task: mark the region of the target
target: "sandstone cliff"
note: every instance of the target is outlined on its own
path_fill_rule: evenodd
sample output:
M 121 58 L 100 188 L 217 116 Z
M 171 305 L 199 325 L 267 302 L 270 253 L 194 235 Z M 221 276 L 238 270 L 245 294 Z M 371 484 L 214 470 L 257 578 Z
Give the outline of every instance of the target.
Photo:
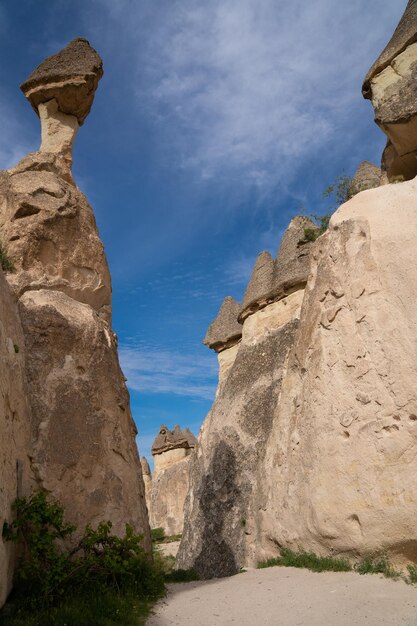
M 276 260 L 264 251 L 258 258 L 237 319 L 243 324 L 242 337 L 221 376 L 218 395 L 202 427 L 190 475 L 190 487 L 185 506 L 185 527 L 177 561 L 179 567 L 194 567 L 204 578 L 234 574 L 241 567 L 278 554 L 282 547 L 357 558 L 383 550 L 397 566 L 417 562 L 415 460 L 417 453 L 417 320 L 414 309 L 417 295 L 415 235 L 417 231 L 417 116 L 416 102 L 417 34 L 417 0 L 411 0 L 392 39 L 365 79 L 364 95 L 372 100 L 377 122 L 390 139 L 380 169 L 366 162 L 361 164 L 349 190 L 356 195 L 334 213 L 327 232 L 307 247 L 303 240 L 301 219 L 294 220 L 285 234 Z M 208 344 L 217 349 L 222 344 L 212 341 Z M 223 333 L 224 353 L 229 352 Z M 398 184 L 387 182 L 414 179 Z
M 260 513 L 267 505 L 263 460 L 267 451 L 267 442 L 274 424 L 274 414 L 280 397 L 282 380 L 286 367 L 288 356 L 297 330 L 304 290 L 309 270 L 309 261 L 312 244 L 305 239 L 304 228 L 315 226 L 305 218 L 294 218 L 285 234 L 276 261 L 267 253 L 262 253 L 258 258 L 241 307 L 236 309 L 236 315 L 244 319 L 241 341 L 218 355 L 233 351 L 226 371 L 220 369 L 221 380 L 216 400 L 201 429 L 197 449 L 191 464 L 190 487 L 186 502 L 184 533 L 178 557 L 178 567 L 193 567 L 204 577 L 235 574 L 244 563 L 256 561 L 259 542 L 264 531 Z M 223 345 L 227 347 L 229 337 L 223 332 Z M 231 332 L 236 333 L 231 324 Z
M 4 521 L 11 522 L 13 518 L 12 505 L 16 497 L 27 496 L 30 488 L 29 452 L 30 438 L 30 417 L 25 379 L 25 344 L 16 301 L 0 268 L 0 432 L 0 522 L 1 528 Z M 0 536 L 0 607 L 5 600 L 11 587 L 15 558 L 15 546 L 9 542 L 3 542 Z
M 144 534 L 146 547 L 150 550 L 150 537 L 141 467 L 135 442 L 136 430 L 130 411 L 128 393 L 118 360 L 116 337 L 111 327 L 111 282 L 106 259 L 91 207 L 73 180 L 71 170 L 73 140 L 90 109 L 102 70 L 101 59 L 84 38 L 74 40 L 62 51 L 43 62 L 21 87 L 40 117 L 42 128 L 42 143 L 39 151 L 28 155 L 14 168 L 0 174 L 0 236 L 15 264 L 16 271 L 6 277 L 17 298 L 26 351 L 26 377 L 31 416 L 31 468 L 38 487 L 43 487 L 64 504 L 69 520 L 82 529 L 88 524 L 111 519 L 116 532 L 123 531 L 126 522 Z
M 163 528 L 166 536 L 182 534 L 184 519 L 184 504 L 189 485 L 189 469 L 193 451 L 197 441 L 188 428 L 183 432 L 178 425 L 171 432 L 166 426 L 162 425 L 152 447 L 152 453 L 154 461 L 154 473 L 152 477 L 147 459 L 142 458 L 142 466 L 144 473 L 146 495 L 150 524 L 152 528 Z

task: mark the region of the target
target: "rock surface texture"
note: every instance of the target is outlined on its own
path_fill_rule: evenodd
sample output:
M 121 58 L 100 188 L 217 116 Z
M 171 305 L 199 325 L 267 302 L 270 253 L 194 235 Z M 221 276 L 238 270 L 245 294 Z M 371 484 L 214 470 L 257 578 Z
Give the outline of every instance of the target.
M 86 525 L 110 519 L 116 532 L 124 531 L 126 522 L 143 534 L 146 547 L 150 550 L 150 537 L 141 467 L 135 442 L 136 430 L 130 411 L 128 393 L 118 360 L 116 337 L 111 328 L 111 282 L 106 259 L 91 207 L 73 181 L 71 171 L 72 132 L 83 122 L 90 109 L 97 84 L 102 74 L 100 58 L 84 39 L 76 39 L 63 50 L 40 65 L 22 87 L 34 108 L 38 110 L 42 125 L 42 145 L 40 151 L 27 156 L 14 168 L 0 174 L 0 226 L 1 238 L 14 262 L 16 271 L 8 275 L 8 282 L 17 297 L 26 350 L 26 373 L 31 415 L 31 466 L 37 486 L 41 486 L 62 502 L 70 521 L 76 524 L 81 532 Z
M 27 496 L 30 488 L 30 465 L 29 456 L 30 434 L 30 416 L 25 379 L 25 344 L 16 301 L 1 270 L 0 272 L 0 434 L 0 528 L 6 520 L 9 524 L 13 518 L 12 505 L 16 497 Z M 11 588 L 15 558 L 15 548 L 11 542 L 4 542 L 0 537 L 0 606 L 3 604 Z
M 337 210 L 331 220 L 329 231 L 319 238 L 310 250 L 311 270 L 306 289 L 297 291 L 249 316 L 244 322 L 242 340 L 234 363 L 202 428 L 192 467 L 183 538 L 178 557 L 178 567 L 194 567 L 205 578 L 236 573 L 239 568 L 276 555 L 281 547 L 308 550 L 321 554 L 340 554 L 355 558 L 383 549 L 397 566 L 417 561 L 417 533 L 414 521 L 417 514 L 414 463 L 417 452 L 417 321 L 414 311 L 417 294 L 415 233 L 417 229 L 417 180 L 361 192 Z
M 189 485 L 189 469 L 193 451 L 197 442 L 194 436 L 187 427 L 183 432 L 178 425 L 171 432 L 164 424 L 160 429 L 152 448 L 154 463 L 154 473 L 152 477 L 147 459 L 142 459 L 142 466 L 145 470 L 146 497 L 151 528 L 163 528 L 166 536 L 181 534 L 183 529 L 184 515 L 184 504 Z
M 364 97 L 371 100 L 375 111 L 375 120 L 388 137 L 389 141 L 383 157 L 383 165 L 386 170 L 390 180 L 401 179 L 412 179 L 417 173 L 417 0 L 409 0 L 406 9 L 392 38 L 380 56 L 369 71 L 364 81 L 363 90 Z
M 263 462 L 274 421 L 274 416 L 281 392 L 281 385 L 289 353 L 296 334 L 305 285 L 308 276 L 311 245 L 305 241 L 304 229 L 312 224 L 303 218 L 294 218 L 285 234 L 276 261 L 265 252 L 257 259 L 243 305 L 243 311 L 247 312 L 242 329 L 242 337 L 227 372 L 223 373 L 215 402 L 202 427 L 196 452 L 191 462 L 190 487 L 186 503 L 184 533 L 177 560 L 179 568 L 195 568 L 203 578 L 235 574 L 243 564 L 256 562 L 263 529 L 262 515 L 268 504 L 264 483 Z

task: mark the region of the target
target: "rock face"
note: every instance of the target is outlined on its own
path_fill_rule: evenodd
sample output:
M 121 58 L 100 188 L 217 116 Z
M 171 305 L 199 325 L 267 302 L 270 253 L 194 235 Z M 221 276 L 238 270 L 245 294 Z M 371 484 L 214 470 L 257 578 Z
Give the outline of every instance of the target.
M 312 274 L 307 286 L 297 338 L 290 356 L 265 460 L 268 476 L 269 503 L 265 524 L 271 546 L 263 545 L 266 554 L 274 545 L 308 549 L 323 553 L 341 553 L 353 556 L 385 549 L 395 563 L 403 565 L 405 561 L 417 562 L 417 533 L 414 522 L 417 511 L 417 498 L 415 492 L 414 460 L 417 449 L 417 397 L 415 385 L 417 370 L 417 321 L 414 312 L 417 282 L 413 277 L 417 254 L 414 238 L 417 226 L 417 185 L 415 181 L 362 192 L 339 209 L 332 218 L 329 232 L 319 239 L 315 248 Z
M 258 257 L 242 306 L 243 318 L 242 340 L 236 347 L 236 352 L 227 372 L 221 372 L 221 382 L 215 402 L 202 427 L 195 456 L 191 462 L 189 492 L 186 500 L 184 534 L 177 560 L 179 568 L 195 568 L 203 578 L 235 574 L 243 564 L 255 562 L 262 532 L 262 514 L 268 503 L 264 487 L 263 462 L 272 428 L 275 410 L 280 396 L 282 380 L 290 350 L 296 334 L 305 285 L 308 276 L 311 245 L 305 241 L 304 228 L 314 226 L 303 218 L 295 218 L 285 234 L 275 262 L 267 252 Z
M 27 399 L 27 392 L 25 380 L 25 344 L 16 302 L 10 290 L 2 271 L 0 270 L 0 431 L 0 474 L 1 478 L 0 491 L 0 528 L 6 520 L 9 524 L 13 518 L 12 505 L 16 497 L 26 496 L 30 488 L 29 448 L 30 442 L 30 415 Z M 0 537 L 0 606 L 3 604 L 11 588 L 15 558 L 15 546 L 10 542 L 4 542 Z
M 14 168 L 0 174 L 0 222 L 1 236 L 16 267 L 15 273 L 8 275 L 8 281 L 17 298 L 26 349 L 26 372 L 31 413 L 31 464 L 36 482 L 64 504 L 68 517 L 82 531 L 85 525 L 111 519 L 116 532 L 123 531 L 126 522 L 144 534 L 144 544 L 150 550 L 150 537 L 141 467 L 135 442 L 136 430 L 129 408 L 129 396 L 118 361 L 116 337 L 111 328 L 111 285 L 109 271 L 91 207 L 71 178 L 71 158 L 72 132 L 83 122 L 91 106 L 96 86 L 102 73 L 101 60 L 85 39 L 76 39 L 63 50 L 40 65 L 21 88 L 41 117 L 42 143 L 40 151 L 27 156 Z
M 388 137 L 389 141 L 383 159 L 383 164 L 391 181 L 399 177 L 405 180 L 413 178 L 417 173 L 417 89 L 416 85 L 417 67 L 417 0 L 409 0 L 406 9 L 392 38 L 385 49 L 369 71 L 364 81 L 363 92 L 365 98 L 371 99 L 375 112 L 375 120 Z
M 186 503 L 184 533 L 177 560 L 178 567 L 195 567 L 202 577 L 224 576 L 238 572 L 240 568 L 277 555 L 282 547 L 357 558 L 383 549 L 396 566 L 417 562 L 417 497 L 415 493 L 414 459 L 417 453 L 417 319 L 414 312 L 417 289 L 413 274 L 417 261 L 415 234 L 417 227 L 417 181 L 363 191 L 338 209 L 331 219 L 330 228 L 310 249 L 311 270 L 305 291 L 300 289 L 245 318 L 241 344 L 231 369 L 202 428 L 190 474 L 190 488 Z
M 147 460 L 142 458 L 142 467 L 149 478 L 145 478 L 146 496 L 151 528 L 163 528 L 167 536 L 181 534 L 183 529 L 184 515 L 184 502 L 188 491 L 189 481 L 189 464 L 197 441 L 188 428 L 183 432 L 178 425 L 171 431 L 164 425 L 162 425 L 153 445 L 152 450 L 154 461 L 154 474 L 152 478 Z

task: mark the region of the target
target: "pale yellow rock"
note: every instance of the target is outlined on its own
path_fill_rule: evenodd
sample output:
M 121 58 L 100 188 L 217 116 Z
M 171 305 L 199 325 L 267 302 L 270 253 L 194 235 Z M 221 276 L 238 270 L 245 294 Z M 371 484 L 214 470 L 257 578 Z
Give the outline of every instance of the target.
M 256 343 L 260 337 L 265 337 L 268 333 L 273 332 L 286 324 L 292 320 L 299 318 L 304 295 L 304 289 L 299 289 L 285 298 L 273 303 L 249 316 L 245 322 L 242 333 L 242 339 L 245 344 Z
M 61 154 L 71 163 L 72 159 L 72 146 L 79 128 L 78 119 L 74 116 L 66 114 L 59 111 L 57 101 L 53 99 L 47 102 L 39 104 L 38 111 L 41 123 L 41 144 L 40 151 L 48 153 Z
M 217 357 L 218 357 L 219 370 L 218 379 L 218 384 L 216 392 L 216 396 L 219 394 L 220 390 L 227 378 L 229 372 L 236 358 L 240 345 L 240 341 L 231 347 L 224 350 L 218 353 Z
M 184 448 L 175 448 L 167 451 L 161 454 L 154 455 L 154 477 L 156 477 L 160 472 L 169 467 L 181 461 L 187 457 L 191 452 L 191 450 Z
M 417 561 L 417 498 L 414 465 L 417 452 L 417 318 L 415 314 L 417 251 L 415 236 L 417 229 L 417 180 L 363 192 L 341 207 L 332 217 L 330 229 L 317 243 L 311 277 L 307 286 L 296 344 L 290 359 L 275 417 L 264 466 L 268 485 L 267 506 L 262 518 L 262 556 L 274 554 L 277 545 L 356 557 L 383 549 L 398 566 Z
M 25 345 L 16 302 L 0 268 L 0 524 L 2 528 L 4 521 L 11 523 L 14 518 L 12 508 L 15 498 L 28 495 L 30 484 L 29 453 L 30 433 L 30 418 L 25 381 Z M 11 542 L 5 542 L 0 536 L 0 606 L 3 604 L 11 588 L 15 561 L 15 545 Z
M 183 530 L 184 514 L 183 512 L 185 499 L 188 491 L 189 481 L 189 464 L 191 456 L 189 454 L 181 459 L 174 463 L 167 465 L 161 470 L 155 473 L 152 479 L 152 489 L 149 495 L 149 508 L 150 524 L 152 528 L 163 528 L 166 536 L 181 534 Z

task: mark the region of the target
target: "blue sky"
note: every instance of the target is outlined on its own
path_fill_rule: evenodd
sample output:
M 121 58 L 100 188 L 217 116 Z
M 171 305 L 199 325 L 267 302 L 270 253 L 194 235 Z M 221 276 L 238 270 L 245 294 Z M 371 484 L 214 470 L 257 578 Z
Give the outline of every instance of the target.
M 301 210 L 322 214 L 328 207 L 321 197 L 323 189 L 342 173 L 351 174 L 364 158 L 378 163 L 385 138 L 373 123 L 372 106 L 361 98 L 361 83 L 364 75 L 390 37 L 406 4 L 405 0 L 291 0 L 70 0 L 0 1 L 0 115 L 3 123 L 0 138 L 0 168 L 8 168 L 39 145 L 39 122 L 18 87 L 38 63 L 77 36 L 85 36 L 103 57 L 104 73 L 91 114 L 77 137 L 74 153 L 74 176 L 93 207 L 109 260 L 113 281 L 114 326 L 119 338 L 121 361 L 128 380 L 141 453 L 150 456 L 150 446 L 160 424 L 188 426 L 196 433 L 214 398 L 217 376 L 217 357 L 200 343 L 226 294 L 241 300 L 256 255 L 264 248 L 275 254 L 286 225 Z

